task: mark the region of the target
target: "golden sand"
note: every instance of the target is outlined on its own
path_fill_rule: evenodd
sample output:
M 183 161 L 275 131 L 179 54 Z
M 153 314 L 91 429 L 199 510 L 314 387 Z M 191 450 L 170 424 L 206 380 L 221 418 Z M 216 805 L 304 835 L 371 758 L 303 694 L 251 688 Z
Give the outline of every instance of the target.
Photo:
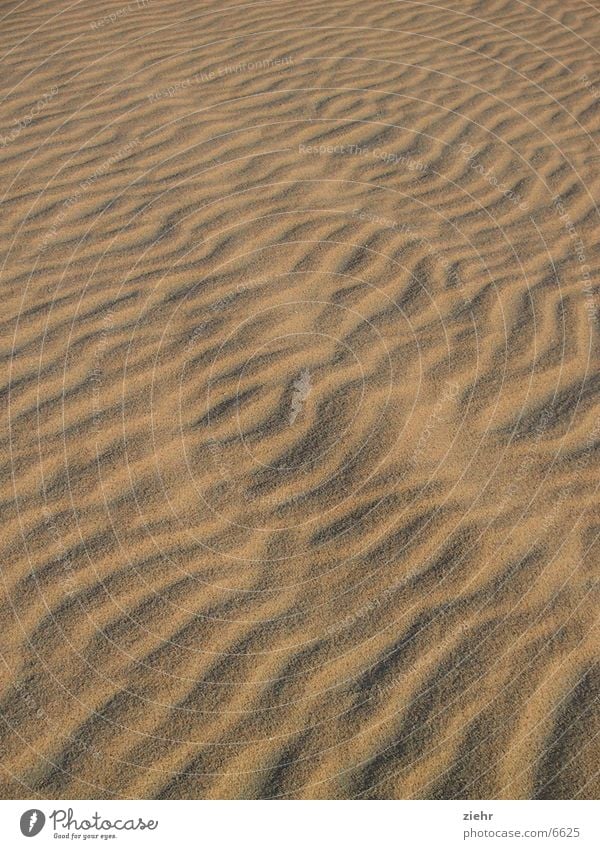
M 11 798 L 595 798 L 599 789 L 598 571 L 600 426 L 598 319 L 600 156 L 600 12 L 584 0 L 420 2 L 283 0 L 233 5 L 187 0 L 13 1 L 0 4 L 1 91 L 0 128 L 2 303 L 2 547 L 0 715 L 0 796 Z

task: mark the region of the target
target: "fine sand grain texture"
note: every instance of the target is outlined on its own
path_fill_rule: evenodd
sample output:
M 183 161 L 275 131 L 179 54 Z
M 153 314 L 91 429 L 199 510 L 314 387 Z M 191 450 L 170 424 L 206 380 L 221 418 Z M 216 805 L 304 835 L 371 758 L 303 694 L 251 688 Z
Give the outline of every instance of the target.
M 596 798 L 599 791 L 600 744 L 598 640 L 600 525 L 600 345 L 600 11 L 585 0 L 441 0 L 435 4 L 398 0 L 279 0 L 234 4 L 188 0 L 1 0 L 0 5 L 0 243 L 2 307 L 0 794 L 5 798 L 434 798 Z

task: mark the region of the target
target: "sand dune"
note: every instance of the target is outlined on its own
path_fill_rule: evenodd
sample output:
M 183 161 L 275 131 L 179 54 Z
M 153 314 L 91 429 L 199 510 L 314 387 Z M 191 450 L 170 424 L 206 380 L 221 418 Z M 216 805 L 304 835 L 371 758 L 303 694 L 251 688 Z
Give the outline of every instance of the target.
M 598 331 L 600 151 L 599 11 L 584 0 L 293 3 L 287 0 L 231 5 L 183 0 L 108 0 L 100 4 L 13 0 L 0 4 L 2 79 L 0 122 L 2 309 L 2 670 L 0 676 L 0 796 L 8 798 L 595 798 L 599 791 L 598 610 L 600 392 Z

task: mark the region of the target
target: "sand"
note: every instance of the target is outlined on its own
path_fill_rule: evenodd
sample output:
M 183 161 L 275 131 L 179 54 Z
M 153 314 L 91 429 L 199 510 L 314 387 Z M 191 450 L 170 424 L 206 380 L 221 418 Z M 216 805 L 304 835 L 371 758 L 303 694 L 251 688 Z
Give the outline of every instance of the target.
M 4 798 L 386 798 L 595 798 L 599 789 L 598 573 L 600 432 L 598 200 L 600 196 L 600 13 L 586 0 L 295 3 L 288 0 L 240 4 L 180 0 L 4 1 L 0 5 L 1 92 L 0 117 L 2 344 L 0 795 Z

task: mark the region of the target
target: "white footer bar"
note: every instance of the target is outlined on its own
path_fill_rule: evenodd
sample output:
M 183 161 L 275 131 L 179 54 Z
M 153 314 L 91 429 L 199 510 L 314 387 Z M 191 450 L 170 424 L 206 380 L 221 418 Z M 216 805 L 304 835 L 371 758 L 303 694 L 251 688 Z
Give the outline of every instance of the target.
M 239 847 L 245 849 L 366 849 L 373 847 L 462 847 L 468 848 L 506 846 L 534 849 L 539 846 L 581 849 L 600 846 L 600 803 L 593 801 L 149 801 L 49 801 L 32 800 L 28 801 L 0 801 L 0 845 L 4 847 L 80 844 L 89 846 L 142 847 Z

